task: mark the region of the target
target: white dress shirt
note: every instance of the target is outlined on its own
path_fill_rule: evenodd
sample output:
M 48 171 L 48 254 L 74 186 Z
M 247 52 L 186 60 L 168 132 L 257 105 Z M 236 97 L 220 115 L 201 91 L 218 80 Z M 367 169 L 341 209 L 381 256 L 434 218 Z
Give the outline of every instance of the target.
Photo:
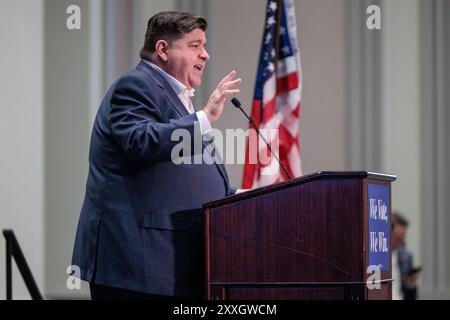
M 190 115 L 196 112 L 192 104 L 191 97 L 193 97 L 196 89 L 188 89 L 185 85 L 175 78 L 153 63 L 147 60 L 142 60 L 145 62 L 157 71 L 168 81 Z M 204 111 L 201 110 L 196 113 L 200 126 L 200 130 L 202 135 L 206 134 L 212 130 L 212 127 Z

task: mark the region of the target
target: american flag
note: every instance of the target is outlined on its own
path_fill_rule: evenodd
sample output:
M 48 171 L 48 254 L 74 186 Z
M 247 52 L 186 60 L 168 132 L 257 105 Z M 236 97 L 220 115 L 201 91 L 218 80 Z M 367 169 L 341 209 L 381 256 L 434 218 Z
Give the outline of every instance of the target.
M 302 175 L 300 146 L 299 141 L 299 120 L 301 107 L 302 87 L 302 71 L 298 44 L 295 11 L 293 0 L 268 0 L 266 21 L 258 68 L 252 111 L 252 116 L 270 144 L 274 152 L 278 152 L 280 160 L 285 166 L 292 177 L 298 177 Z M 269 155 L 266 145 L 258 138 L 258 143 L 251 143 L 251 137 L 247 143 L 246 158 L 243 179 L 243 188 L 247 189 L 265 186 L 287 180 L 286 176 L 274 157 Z M 264 157 L 270 161 L 260 161 Z M 270 132 L 277 133 L 270 136 Z

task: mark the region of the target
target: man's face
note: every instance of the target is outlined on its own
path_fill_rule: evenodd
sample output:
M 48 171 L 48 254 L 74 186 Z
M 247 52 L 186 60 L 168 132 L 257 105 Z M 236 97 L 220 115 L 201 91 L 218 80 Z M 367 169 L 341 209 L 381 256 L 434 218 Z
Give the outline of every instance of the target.
M 167 53 L 167 72 L 189 88 L 190 89 L 199 87 L 201 83 L 202 74 L 209 56 L 205 48 L 206 44 L 206 37 L 204 31 L 200 29 L 196 29 L 191 32 L 186 34 L 181 38 L 171 43 L 168 48 Z

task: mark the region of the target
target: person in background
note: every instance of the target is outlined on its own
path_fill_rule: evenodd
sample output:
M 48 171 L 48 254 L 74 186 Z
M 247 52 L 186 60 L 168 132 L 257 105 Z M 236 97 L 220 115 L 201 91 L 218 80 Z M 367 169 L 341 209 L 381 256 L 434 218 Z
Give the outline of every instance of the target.
M 421 271 L 417 268 L 413 268 L 413 256 L 406 246 L 406 236 L 409 223 L 407 219 L 397 212 L 393 212 L 391 221 L 392 243 L 392 276 L 394 280 L 392 288 L 392 296 L 393 300 L 416 300 L 418 292 L 417 281 Z

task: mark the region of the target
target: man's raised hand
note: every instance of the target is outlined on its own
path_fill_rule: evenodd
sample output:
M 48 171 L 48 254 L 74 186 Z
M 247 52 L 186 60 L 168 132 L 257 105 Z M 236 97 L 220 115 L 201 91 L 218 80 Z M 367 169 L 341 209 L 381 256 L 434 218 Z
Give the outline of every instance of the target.
M 236 71 L 233 71 L 223 78 L 214 91 L 211 95 L 206 106 L 203 110 L 211 124 L 219 119 L 223 111 L 224 104 L 226 99 L 239 93 L 241 91 L 238 89 L 232 89 L 241 83 L 243 79 L 237 79 L 233 80 L 236 74 Z

